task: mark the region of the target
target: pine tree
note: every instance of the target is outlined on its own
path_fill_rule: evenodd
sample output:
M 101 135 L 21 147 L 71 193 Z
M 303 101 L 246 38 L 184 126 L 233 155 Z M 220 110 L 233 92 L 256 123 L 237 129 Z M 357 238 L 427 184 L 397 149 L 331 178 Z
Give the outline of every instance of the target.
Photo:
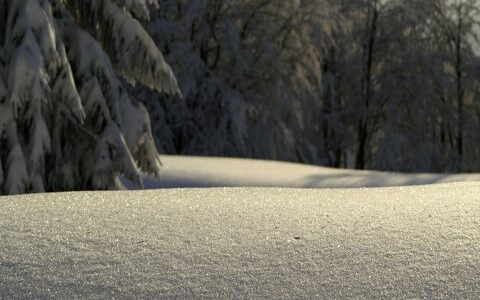
M 151 0 L 0 0 L 0 193 L 8 194 L 79 189 L 108 189 L 118 187 L 118 179 L 121 174 L 141 185 L 140 170 L 157 176 L 161 165 L 151 133 L 148 114 L 145 108 L 128 95 L 122 83 L 122 78 L 133 84 L 137 81 L 155 90 L 179 95 L 176 79 L 161 53 L 136 19 L 148 17 L 150 6 L 159 4 Z

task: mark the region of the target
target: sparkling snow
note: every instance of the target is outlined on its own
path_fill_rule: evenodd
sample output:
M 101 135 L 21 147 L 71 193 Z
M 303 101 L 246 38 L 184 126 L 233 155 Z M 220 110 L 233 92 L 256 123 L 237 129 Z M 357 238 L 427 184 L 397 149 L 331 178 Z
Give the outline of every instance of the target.
M 278 298 L 479 298 L 480 291 L 480 183 L 464 182 L 411 187 L 390 187 L 363 189 L 212 188 L 208 189 L 170 189 L 143 191 L 97 192 L 45 194 L 0 197 L 0 299 L 97 298 Z M 280 180 L 288 173 L 295 173 L 286 165 L 276 170 Z M 235 161 L 224 159 L 211 164 L 212 168 L 223 161 L 231 164 L 231 173 L 237 167 Z M 394 175 L 383 174 L 384 180 L 397 182 Z M 180 162 L 182 158 L 166 158 L 163 162 L 168 165 L 170 159 Z M 274 176 L 264 167 L 265 176 Z M 185 158 L 184 164 L 193 164 Z
M 465 298 L 478 296 L 480 246 L 478 184 L 452 184 L 431 187 L 366 190 L 316 190 L 248 189 L 172 190 L 140 192 L 74 193 L 1 198 L 0 203 L 2 207 L 0 222 L 2 229 L 0 298 L 23 297 L 31 298 L 112 297 L 255 297 L 388 297 L 420 298 L 427 297 Z

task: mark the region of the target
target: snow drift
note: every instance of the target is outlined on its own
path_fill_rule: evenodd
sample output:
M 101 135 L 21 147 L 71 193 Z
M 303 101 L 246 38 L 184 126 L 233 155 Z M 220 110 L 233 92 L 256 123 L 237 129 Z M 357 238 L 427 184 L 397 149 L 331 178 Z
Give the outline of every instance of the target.
M 150 188 L 213 187 L 277 187 L 300 188 L 349 188 L 417 185 L 452 182 L 480 181 L 480 174 L 406 174 L 369 171 L 345 170 L 292 163 L 262 160 L 206 157 L 178 156 L 161 155 L 164 166 L 160 174 L 161 180 L 145 178 L 145 187 Z M 132 184 L 126 182 L 127 187 L 134 188 Z

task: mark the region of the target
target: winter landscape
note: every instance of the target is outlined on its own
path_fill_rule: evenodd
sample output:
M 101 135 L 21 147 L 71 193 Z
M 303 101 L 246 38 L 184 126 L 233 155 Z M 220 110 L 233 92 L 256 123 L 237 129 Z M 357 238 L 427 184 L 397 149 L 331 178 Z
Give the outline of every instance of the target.
M 338 174 L 338 170 L 266 161 L 169 157 L 165 158 L 166 172 L 158 184 L 177 185 L 183 188 L 140 191 L 54 193 L 4 197 L 0 198 L 1 257 L 0 272 L 0 298 L 48 299 L 53 298 L 331 298 L 449 298 L 478 299 L 480 274 L 480 208 L 478 175 L 454 176 L 383 174 L 353 171 Z M 428 182 L 439 182 L 432 185 L 371 188 L 304 189 L 304 187 L 422 184 Z M 225 188 L 187 188 L 193 186 L 245 186 Z M 441 183 L 462 180 L 475 182 Z M 323 182 L 329 175 L 333 178 Z
M 376 299 L 479 299 L 480 295 L 480 0 L 22 0 L 0 0 L 0 299 L 155 299 L 159 298 Z

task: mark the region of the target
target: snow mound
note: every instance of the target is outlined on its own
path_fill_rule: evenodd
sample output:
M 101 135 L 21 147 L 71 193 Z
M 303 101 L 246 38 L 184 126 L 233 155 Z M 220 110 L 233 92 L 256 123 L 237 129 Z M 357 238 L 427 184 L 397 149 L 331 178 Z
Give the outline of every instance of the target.
M 240 188 L 206 189 L 168 189 L 152 191 L 133 191 L 44 194 L 0 197 L 0 299 L 97 298 L 294 298 L 455 298 L 460 299 L 477 298 L 480 293 L 480 183 L 451 183 L 430 186 L 369 189 L 322 189 Z
M 345 170 L 282 162 L 247 159 L 200 157 L 182 156 L 172 156 L 162 155 L 161 158 L 164 164 L 160 181 L 149 178 L 145 178 L 145 187 L 150 188 L 213 187 L 277 187 L 300 188 L 346 188 L 369 187 L 399 186 L 420 185 L 437 183 L 475 181 L 480 181 L 480 174 L 407 174 L 367 171 Z M 134 185 L 126 183 L 127 187 L 132 189 Z

